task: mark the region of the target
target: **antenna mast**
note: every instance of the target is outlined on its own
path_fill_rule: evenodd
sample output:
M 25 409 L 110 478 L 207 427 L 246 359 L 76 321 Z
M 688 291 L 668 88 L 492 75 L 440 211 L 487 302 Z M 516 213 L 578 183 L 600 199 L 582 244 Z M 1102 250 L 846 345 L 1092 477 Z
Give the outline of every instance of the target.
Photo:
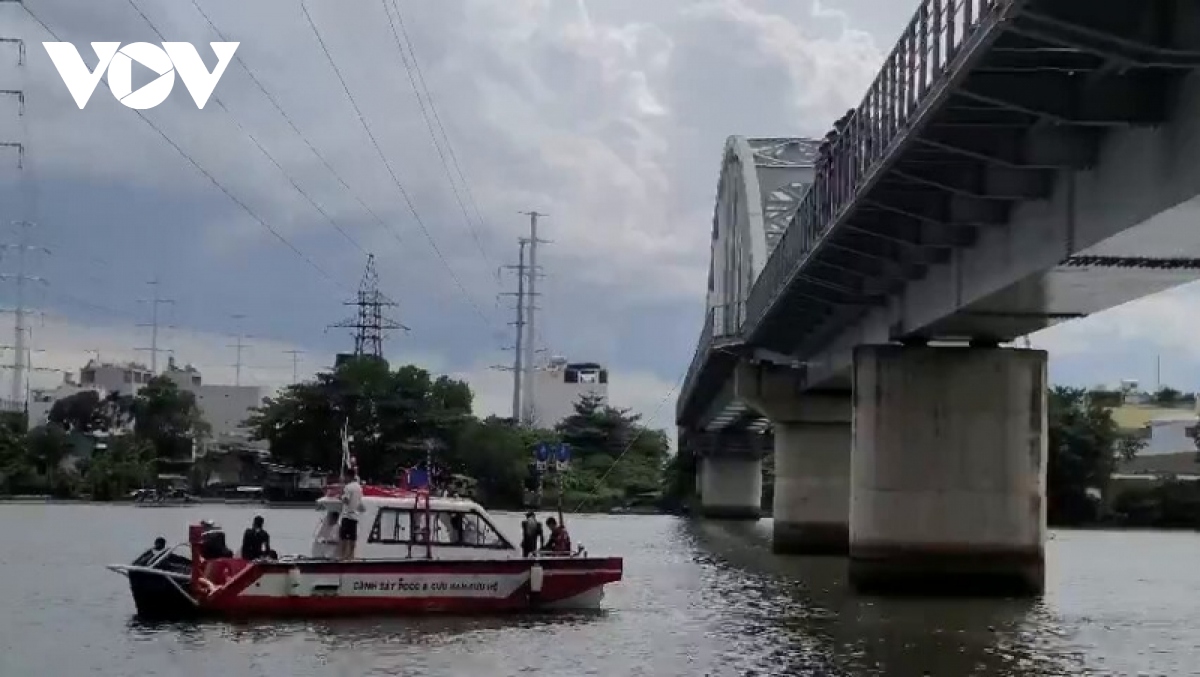
M 358 357 L 368 356 L 383 359 L 383 340 L 386 331 L 398 329 L 408 331 L 409 328 L 385 316 L 383 309 L 387 307 L 397 307 L 396 303 L 380 292 L 378 288 L 379 282 L 373 254 L 369 254 L 366 268 L 354 301 L 347 301 L 345 305 L 358 307 L 356 316 L 330 326 L 332 327 L 353 329 L 355 342 L 354 355 Z

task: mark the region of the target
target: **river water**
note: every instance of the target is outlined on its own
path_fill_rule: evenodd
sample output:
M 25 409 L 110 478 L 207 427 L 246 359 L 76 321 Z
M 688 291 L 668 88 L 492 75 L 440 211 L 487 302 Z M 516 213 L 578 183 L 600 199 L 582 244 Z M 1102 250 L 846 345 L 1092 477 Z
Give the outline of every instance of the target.
M 159 535 L 182 541 L 185 522 L 203 517 L 217 520 L 236 535 L 255 513 L 253 509 L 228 506 L 146 509 L 118 506 L 52 505 L 0 505 L 0 677 L 121 676 L 305 677 L 318 675 L 537 676 L 916 675 L 946 676 L 1200 675 L 1200 535 L 1189 533 L 1056 532 L 1048 545 L 1048 593 L 1039 601 L 901 600 L 858 597 L 847 590 L 844 559 L 775 558 L 769 548 L 770 524 L 698 523 L 662 516 L 568 516 L 574 538 L 594 553 L 624 554 L 626 579 L 609 590 L 605 612 L 585 615 L 496 619 L 439 618 L 236 624 L 215 623 L 149 626 L 135 622 L 125 581 L 101 565 L 128 561 Z M 306 552 L 316 513 L 295 509 L 264 511 L 277 551 Z M 501 515 L 502 526 L 514 533 L 518 516 Z

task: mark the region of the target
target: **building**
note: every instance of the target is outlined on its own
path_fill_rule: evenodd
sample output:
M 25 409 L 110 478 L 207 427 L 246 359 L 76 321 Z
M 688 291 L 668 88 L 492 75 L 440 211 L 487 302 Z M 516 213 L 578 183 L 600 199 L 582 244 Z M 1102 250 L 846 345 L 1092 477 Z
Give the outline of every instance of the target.
M 553 357 L 547 366 L 535 372 L 535 385 L 532 404 L 533 422 L 538 426 L 553 427 L 575 412 L 574 406 L 585 395 L 597 396 L 608 402 L 608 371 L 599 363 L 571 363 L 561 357 Z
M 154 374 L 147 366 L 137 362 L 116 363 L 102 362 L 95 360 L 90 360 L 80 371 L 80 384 L 88 389 L 128 395 L 136 394 L 141 388 L 153 378 Z
M 192 365 L 178 366 L 171 357 L 164 375 L 176 383 L 180 389 L 194 393 L 203 417 L 210 427 L 212 440 L 219 443 L 249 441 L 249 431 L 243 424 L 268 395 L 267 389 L 260 386 L 226 385 L 204 384 L 202 374 Z

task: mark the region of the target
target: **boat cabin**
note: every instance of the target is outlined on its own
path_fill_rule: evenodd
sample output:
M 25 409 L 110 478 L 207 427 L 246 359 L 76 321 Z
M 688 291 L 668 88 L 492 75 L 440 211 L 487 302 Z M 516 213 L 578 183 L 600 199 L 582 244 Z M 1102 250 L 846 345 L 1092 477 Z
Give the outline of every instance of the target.
M 508 555 L 519 557 L 521 552 L 502 533 L 485 510 L 475 502 L 465 498 L 429 496 L 426 492 L 410 492 L 377 487 L 364 487 L 363 506 L 365 511 L 359 515 L 358 539 L 355 549 L 355 559 L 494 559 Z M 338 535 L 342 506 L 339 488 L 331 488 L 327 495 L 317 501 L 320 516 L 313 542 L 313 558 L 336 559 Z

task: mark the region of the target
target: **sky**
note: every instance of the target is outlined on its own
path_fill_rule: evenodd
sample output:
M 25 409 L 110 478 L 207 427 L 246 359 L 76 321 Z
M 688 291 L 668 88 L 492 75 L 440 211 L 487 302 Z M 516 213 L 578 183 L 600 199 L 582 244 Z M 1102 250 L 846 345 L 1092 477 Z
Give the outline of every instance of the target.
M 101 83 L 83 111 L 76 106 L 40 42 L 54 39 L 16 3 L 0 3 L 0 34 L 22 36 L 29 46 L 19 69 L 13 48 L 0 44 L 0 87 L 25 90 L 25 115 L 17 116 L 14 101 L 0 99 L 0 140 L 20 138 L 28 149 L 19 172 L 11 150 L 0 148 L 0 222 L 31 220 L 29 253 L 25 271 L 45 279 L 29 291 L 36 383 L 51 383 L 97 354 L 106 360 L 149 359 L 151 305 L 157 287 L 164 349 L 202 369 L 208 382 L 234 382 L 237 334 L 246 336 L 241 381 L 276 387 L 293 380 L 292 350 L 301 379 L 331 364 L 333 353 L 351 348 L 349 332 L 328 326 L 346 318 L 369 251 L 376 256 L 381 290 L 398 304 L 390 313 L 409 330 L 392 333 L 384 351 L 393 362 L 412 362 L 471 382 L 480 414 L 508 412 L 511 376 L 493 367 L 511 362 L 511 305 L 519 238 L 528 234 L 527 210 L 541 211 L 538 346 L 548 354 L 609 365 L 612 402 L 640 413 L 654 426 L 672 428 L 675 389 L 692 356 L 703 315 L 713 207 L 722 151 L 727 136 L 822 136 L 835 118 L 858 102 L 917 3 L 840 0 L 365 0 L 353 3 L 319 0 L 25 0 L 25 7 L 94 64 L 90 41 L 193 41 L 209 68 L 216 61 L 206 43 L 226 39 L 242 43 L 209 102 L 199 111 L 179 81 L 163 105 L 140 112 L 121 105 Z M 1053 379 L 1086 385 L 1132 377 L 1152 384 L 1158 355 L 1164 380 L 1181 389 L 1198 389 L 1200 358 L 1193 307 L 1200 288 L 1184 287 L 1036 335 L 1033 344 L 1050 350 Z M 11 248 L 0 260 L 2 273 L 16 273 Z M 6 282 L 0 300 L 11 308 L 15 290 Z M 152 78 L 135 71 L 135 89 Z

